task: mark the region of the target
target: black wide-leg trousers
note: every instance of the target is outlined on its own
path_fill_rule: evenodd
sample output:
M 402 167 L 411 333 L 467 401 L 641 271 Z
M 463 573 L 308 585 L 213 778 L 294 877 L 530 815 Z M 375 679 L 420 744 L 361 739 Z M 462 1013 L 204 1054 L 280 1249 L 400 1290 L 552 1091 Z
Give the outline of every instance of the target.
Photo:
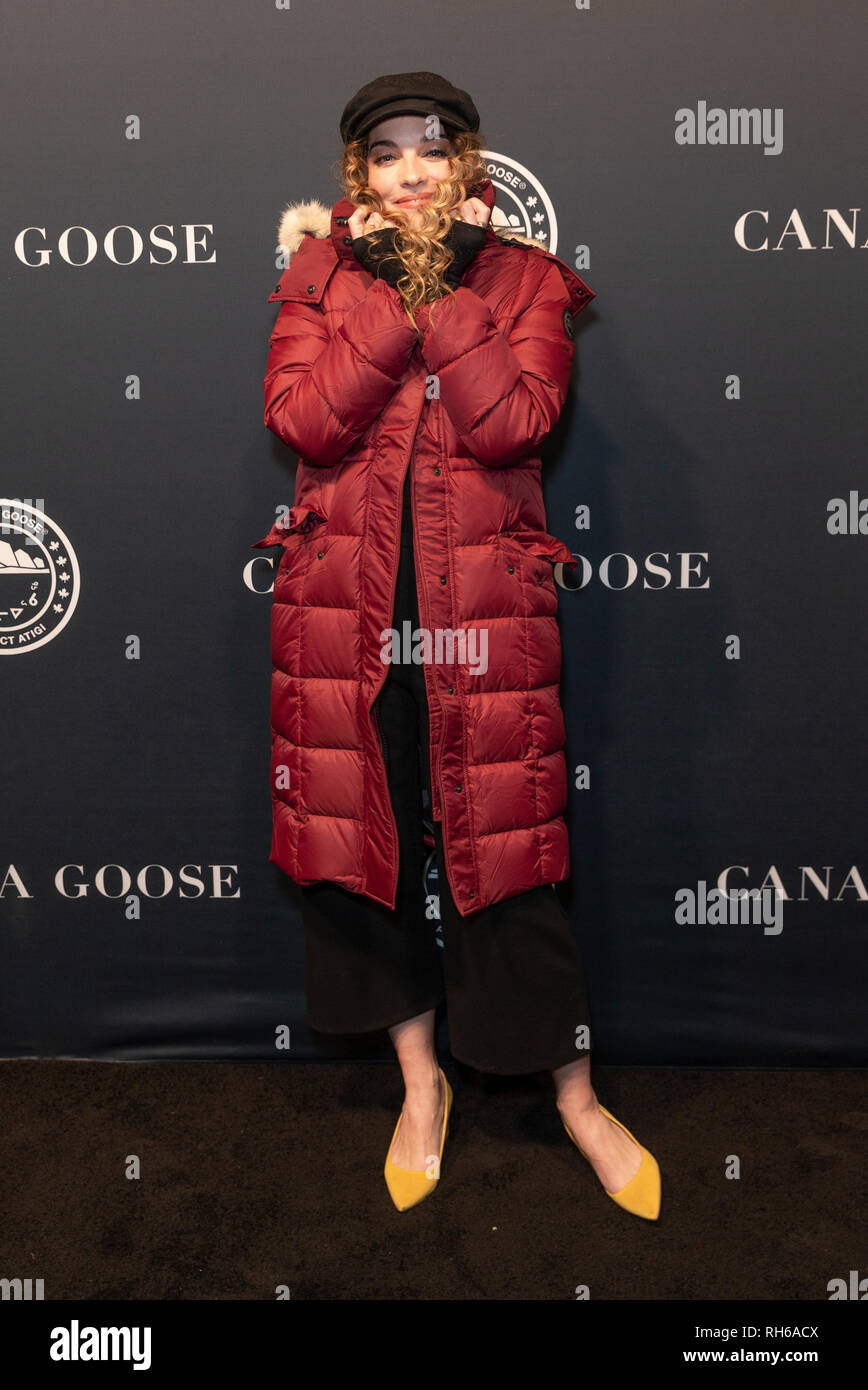
M 328 1033 L 355 1034 L 386 1028 L 446 1003 L 452 1056 L 484 1073 L 519 1074 L 555 1069 L 587 1055 L 590 1024 L 586 986 L 579 948 L 555 886 L 545 885 L 498 902 L 464 919 L 457 910 L 446 878 L 440 821 L 433 821 L 441 931 L 426 911 L 425 866 L 429 852 L 423 838 L 423 806 L 431 807 L 427 697 L 422 664 L 391 662 L 377 705 L 389 786 L 399 836 L 399 872 L 395 911 L 329 881 L 302 887 L 307 983 L 307 1017 L 311 1028 Z M 419 626 L 412 536 L 406 496 L 393 624 L 399 632 L 405 618 Z

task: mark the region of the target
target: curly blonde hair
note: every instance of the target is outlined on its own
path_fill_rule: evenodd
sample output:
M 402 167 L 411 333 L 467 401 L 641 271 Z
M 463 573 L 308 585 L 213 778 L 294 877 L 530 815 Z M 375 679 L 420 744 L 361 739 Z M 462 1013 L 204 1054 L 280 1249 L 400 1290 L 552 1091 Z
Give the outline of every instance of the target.
M 482 144 L 478 133 L 452 131 L 444 124 L 445 135 L 451 142 L 456 153 L 449 158 L 451 176 L 439 182 L 432 197 L 417 210 L 417 223 L 411 226 L 409 217 L 398 210 L 387 211 L 379 194 L 369 187 L 367 177 L 367 138 L 347 142 L 344 147 L 339 176 L 343 184 L 345 196 L 356 205 L 374 210 L 397 227 L 394 240 L 395 251 L 405 270 L 395 285 L 409 318 L 418 332 L 414 309 L 454 292 L 443 277 L 454 258 L 451 248 L 444 244 L 452 225 L 452 212 L 471 196 L 468 191 L 487 177 L 485 165 L 481 155 Z

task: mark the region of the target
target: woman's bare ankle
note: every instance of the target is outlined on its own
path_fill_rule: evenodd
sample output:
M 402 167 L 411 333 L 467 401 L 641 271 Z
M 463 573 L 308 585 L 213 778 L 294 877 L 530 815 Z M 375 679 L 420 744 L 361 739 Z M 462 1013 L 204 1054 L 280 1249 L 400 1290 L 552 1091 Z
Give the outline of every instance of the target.
M 403 1076 L 405 1090 L 408 1095 L 413 1094 L 423 1096 L 431 1092 L 439 1090 L 442 1085 L 439 1067 L 435 1059 L 429 1067 L 414 1067 L 410 1073 Z

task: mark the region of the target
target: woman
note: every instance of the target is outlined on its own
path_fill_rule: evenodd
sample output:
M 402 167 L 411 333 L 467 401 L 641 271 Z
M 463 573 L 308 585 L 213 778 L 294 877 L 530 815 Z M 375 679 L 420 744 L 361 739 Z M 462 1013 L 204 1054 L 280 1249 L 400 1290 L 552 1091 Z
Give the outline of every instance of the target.
M 469 95 L 434 73 L 378 77 L 350 99 L 341 121 L 345 197 L 330 210 L 315 202 L 289 205 L 277 235 L 291 260 L 269 300 L 279 302 L 265 377 L 265 424 L 300 455 L 293 507 L 256 546 L 282 545 L 272 606 L 272 793 L 274 825 L 270 858 L 302 886 L 309 1022 L 321 1031 L 347 1033 L 388 1028 L 401 1067 L 406 1094 L 384 1167 L 388 1189 L 399 1211 L 414 1205 L 437 1187 L 453 1094 L 434 1054 L 434 1009 L 447 1000 L 452 1055 L 479 1070 L 512 1074 L 550 1069 L 563 1125 L 616 1203 L 639 1216 L 658 1219 L 660 1174 L 653 1156 L 599 1104 L 590 1081 L 588 1008 L 581 958 L 555 885 L 569 875 L 563 718 L 558 693 L 561 653 L 553 563 L 576 564 L 569 549 L 546 531 L 538 448 L 563 409 L 573 357 L 574 317 L 594 295 L 572 270 L 530 239 L 502 234 L 490 222 L 495 195 L 482 163 L 478 113 Z M 425 916 L 423 810 L 428 812 L 437 855 L 442 951 Z

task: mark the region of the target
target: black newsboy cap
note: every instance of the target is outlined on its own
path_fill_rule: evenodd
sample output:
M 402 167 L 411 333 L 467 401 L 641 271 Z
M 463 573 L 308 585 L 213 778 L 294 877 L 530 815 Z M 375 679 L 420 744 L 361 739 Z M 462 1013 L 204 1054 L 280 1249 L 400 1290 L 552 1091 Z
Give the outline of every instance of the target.
M 384 75 L 366 84 L 347 103 L 340 121 L 340 132 L 344 142 L 361 138 L 378 122 L 392 116 L 403 114 L 435 115 L 458 131 L 478 131 L 480 122 L 479 114 L 470 95 L 465 91 L 455 87 L 439 74 L 427 71 Z

